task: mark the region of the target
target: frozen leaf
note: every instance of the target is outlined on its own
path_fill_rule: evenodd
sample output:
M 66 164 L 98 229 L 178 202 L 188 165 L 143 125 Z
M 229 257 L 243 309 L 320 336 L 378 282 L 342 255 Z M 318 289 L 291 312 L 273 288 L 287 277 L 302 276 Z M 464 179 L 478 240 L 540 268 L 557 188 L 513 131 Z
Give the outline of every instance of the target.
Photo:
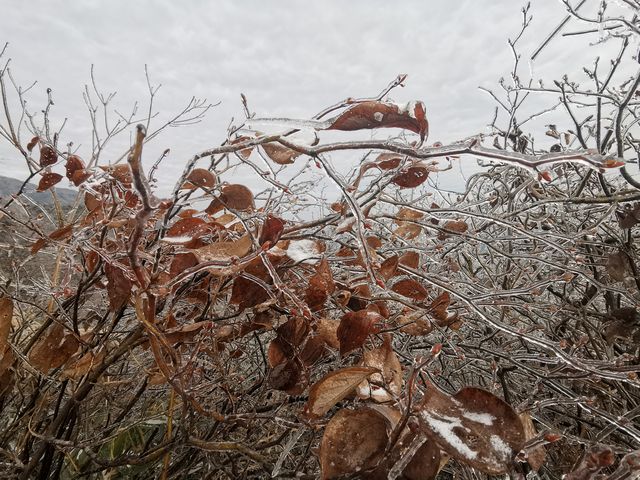
M 255 306 L 265 301 L 269 298 L 269 293 L 264 287 L 269 287 L 272 282 L 271 276 L 261 258 L 256 258 L 247 264 L 243 272 L 251 276 L 251 278 L 240 276 L 234 280 L 230 302 L 231 304 L 238 305 L 241 310 Z M 282 257 L 270 257 L 268 258 L 275 267 L 282 259 Z M 259 280 L 255 282 L 254 278 Z
M 2 296 L 0 299 L 0 353 L 4 351 L 6 346 L 8 345 L 8 339 L 11 328 L 12 322 L 13 312 L 13 308 L 14 308 L 12 299 L 8 297 Z
M 402 160 L 403 156 L 395 153 L 381 153 L 376 159 L 376 166 L 382 170 L 390 170 L 398 167 Z
M 328 318 L 321 318 L 316 321 L 315 328 L 317 335 L 321 337 L 326 344 L 333 348 L 337 350 L 341 347 L 337 336 L 337 330 L 339 326 L 340 322 L 336 320 Z
M 291 395 L 297 395 L 303 392 L 307 383 L 302 365 L 298 359 L 290 359 L 273 367 L 269 375 L 269 386 L 274 389 L 284 391 Z
M 611 254 L 607 257 L 607 261 L 606 268 L 608 273 L 612 280 L 617 281 L 623 281 L 626 276 L 626 272 L 628 271 L 629 261 L 626 254 L 621 251 Z
M 414 336 L 423 336 L 429 334 L 433 329 L 431 322 L 427 319 L 423 318 L 423 314 L 421 310 L 407 315 L 400 316 L 398 319 L 398 324 L 402 326 L 400 330 L 404 333 Z
M 28 143 L 26 147 L 28 151 L 28 152 L 32 152 L 33 148 L 39 143 L 40 139 L 38 136 L 34 136 Z
M 196 256 L 199 262 L 230 262 L 235 258 L 241 258 L 247 255 L 251 250 L 253 243 L 250 235 L 245 235 L 239 239 L 234 241 L 226 241 L 218 242 L 193 250 L 194 255 Z
M 240 156 L 246 160 L 250 157 L 254 147 L 247 147 L 237 152 Z M 235 145 L 246 142 L 250 140 L 252 140 L 252 138 L 245 136 L 240 136 L 235 139 L 231 141 L 230 142 L 231 145 Z
M 78 186 L 88 179 L 92 174 L 85 169 L 85 164 L 79 156 L 75 155 L 70 155 L 67 159 L 65 166 L 66 176 L 69 180 L 73 182 L 75 186 Z
M 205 211 L 212 215 L 226 208 L 231 210 L 244 211 L 248 211 L 254 209 L 254 200 L 252 192 L 246 186 L 238 184 L 231 184 L 222 186 L 221 194 L 212 201 Z
M 296 158 L 302 154 L 276 142 L 271 142 L 269 143 L 265 143 L 261 145 L 267 155 L 271 160 L 280 165 L 285 165 L 294 163 Z
M 443 450 L 456 459 L 488 474 L 495 475 L 506 473 L 513 462 L 515 454 L 521 450 L 525 442 L 524 428 L 518 416 L 509 405 L 494 395 L 481 389 L 468 387 L 464 388 L 452 397 L 442 393 L 431 384 L 427 389 L 422 401 L 417 410 L 417 415 L 423 432 L 435 441 Z
M 353 105 L 335 118 L 327 129 L 332 130 L 352 131 L 364 129 L 385 128 L 399 128 L 411 131 L 420 135 L 422 141 L 428 135 L 428 125 L 425 107 L 422 102 L 416 101 L 401 106 L 390 102 L 372 101 L 367 101 Z
M 133 283 L 127 275 L 121 268 L 110 263 L 106 263 L 104 269 L 108 282 L 107 289 L 111 310 L 115 312 L 119 310 L 127 304 L 131 295 Z
M 393 232 L 394 234 L 407 240 L 412 240 L 419 236 L 422 231 L 422 228 L 419 224 L 406 222 L 400 222 L 398 227 Z
M 106 353 L 104 350 L 100 350 L 96 355 L 93 351 L 89 351 L 75 359 L 72 358 L 67 364 L 63 372 L 63 376 L 66 378 L 77 380 L 87 374 L 92 368 L 100 363 L 104 360 Z
M 181 218 L 168 229 L 165 237 L 161 240 L 166 243 L 183 245 L 187 248 L 198 248 L 204 246 L 204 242 L 199 240 L 204 237 L 213 233 L 218 227 L 215 225 L 209 224 L 199 217 L 189 217 L 185 218 Z
M 170 267 L 170 275 L 172 278 L 178 275 L 183 272 L 189 268 L 193 267 L 198 264 L 198 260 L 194 254 L 190 252 L 186 253 L 179 253 L 174 256 L 171 262 Z
M 450 296 L 448 292 L 444 292 L 434 299 L 430 305 L 429 309 L 432 316 L 439 321 L 443 321 L 447 319 L 449 315 L 447 311 L 450 305 L 451 301 Z
M 348 353 L 362 346 L 370 334 L 378 332 L 377 324 L 381 323 L 384 319 L 380 314 L 366 310 L 361 310 L 354 312 L 349 312 L 342 317 L 336 333 L 340 343 L 340 354 L 344 356 Z
M 327 355 L 328 351 L 326 347 L 326 343 L 321 336 L 309 336 L 307 339 L 299 355 L 299 357 L 305 366 L 311 366 Z
M 133 180 L 131 170 L 128 164 L 124 162 L 124 164 L 109 165 L 105 166 L 100 166 L 100 169 L 108 173 L 112 178 L 121 183 L 125 186 L 131 186 Z
M 618 211 L 618 219 L 620 228 L 625 229 L 629 229 L 631 228 L 640 222 L 640 203 L 636 203 L 632 207 L 628 207 L 621 211 Z
M 50 172 L 51 173 L 45 173 L 41 178 L 38 185 L 36 191 L 41 192 L 45 191 L 49 189 L 61 181 L 63 177 L 59 174 Z
M 214 187 L 216 183 L 216 179 L 214 174 L 210 171 L 206 169 L 202 168 L 194 168 L 189 174 L 186 179 L 186 181 L 181 187 L 182 189 L 193 190 L 202 187 L 205 189 L 210 189 Z
M 443 227 L 446 231 L 439 232 L 438 237 L 439 240 L 443 240 L 449 237 L 448 233 L 453 232 L 453 233 L 462 234 L 468 230 L 468 226 L 466 222 L 459 220 L 452 220 L 444 223 Z
M 42 372 L 46 373 L 65 364 L 73 354 L 75 354 L 79 347 L 79 342 L 72 334 L 66 334 L 62 325 L 55 323 L 34 345 L 30 352 L 29 357 L 30 364 Z
M 35 242 L 31 247 L 31 254 L 35 254 L 42 248 L 48 244 L 50 240 L 54 240 L 59 241 L 64 240 L 70 237 L 73 231 L 73 225 L 70 224 L 54 231 L 45 238 L 42 238 Z
M 412 166 L 402 170 L 392 178 L 392 182 L 402 188 L 416 188 L 427 180 L 429 171 L 425 166 Z
M 414 251 L 408 251 L 402 255 L 399 259 L 399 264 L 414 269 L 419 269 L 419 263 L 420 257 L 418 253 Z
M 54 164 L 57 162 L 58 158 L 57 152 L 50 146 L 46 145 L 42 145 L 40 149 L 40 156 L 39 163 L 41 167 L 46 167 Z
M 385 418 L 377 412 L 368 408 L 361 408 L 356 410 L 343 409 L 337 412 L 326 426 L 320 445 L 320 451 L 321 479 L 326 480 L 342 477 L 344 475 L 356 475 L 360 472 L 373 468 L 381 461 L 388 441 L 388 437 Z
M 407 207 L 403 207 L 399 209 L 396 215 L 396 223 L 400 224 L 399 220 L 407 220 L 416 221 L 421 219 L 425 216 L 423 213 L 417 210 Z
M 387 258 L 381 265 L 377 272 L 383 280 L 387 281 L 395 275 L 396 275 L 399 259 L 398 255 L 394 255 Z
M 537 472 L 543 466 L 546 456 L 546 451 L 544 446 L 540 445 L 527 451 L 527 461 L 533 470 Z M 527 442 L 537 436 L 537 434 L 530 413 L 525 412 L 518 415 L 521 421 L 524 429 L 525 439 Z
M 316 311 L 322 309 L 327 299 L 335 290 L 335 282 L 334 284 L 332 273 L 326 258 L 319 262 L 315 268 L 316 273 L 310 277 L 305 298 L 307 303 L 311 310 Z
M 391 288 L 391 290 L 405 297 L 410 298 L 416 301 L 420 302 L 426 299 L 428 294 L 428 290 L 418 282 L 412 279 L 402 279 L 395 283 Z
M 376 368 L 368 367 L 347 367 L 329 373 L 313 385 L 309 392 L 309 398 L 304 410 L 305 415 L 311 418 L 315 418 L 322 417 L 334 406 L 348 395 L 352 393 L 360 383 L 370 375 L 378 371 Z
M 363 366 L 376 368 L 379 373 L 375 373 L 358 385 L 357 390 L 357 395 L 363 399 L 370 399 L 381 404 L 392 400 L 400 394 L 402 388 L 403 382 L 402 368 L 397 356 L 393 350 L 390 335 L 385 335 L 383 345 L 373 350 L 367 350 L 364 354 L 362 362 Z
M 590 480 L 595 478 L 596 474 L 604 468 L 611 466 L 615 463 L 616 457 L 613 451 L 610 447 L 602 445 L 594 445 L 586 452 L 581 462 L 577 468 L 563 477 L 563 480 Z
M 270 214 L 269 214 L 263 225 L 260 235 L 258 243 L 262 246 L 268 245 L 268 247 L 275 246 L 284 230 L 285 222 L 281 219 Z

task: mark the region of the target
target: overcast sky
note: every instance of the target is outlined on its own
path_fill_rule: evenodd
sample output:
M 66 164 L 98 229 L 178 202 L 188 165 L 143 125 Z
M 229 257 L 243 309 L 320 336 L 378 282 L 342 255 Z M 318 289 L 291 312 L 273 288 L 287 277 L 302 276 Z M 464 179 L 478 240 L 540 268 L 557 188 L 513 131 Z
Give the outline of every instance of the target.
M 218 103 L 200 125 L 168 130 L 145 149 L 147 165 L 167 147 L 173 151 L 160 171 L 159 185 L 162 191 L 175 181 L 189 155 L 222 142 L 231 117 L 241 117 L 240 92 L 247 96 L 250 108 L 261 116 L 305 118 L 346 97 L 373 96 L 401 72 L 409 75 L 405 88 L 392 92 L 396 101 L 424 100 L 430 124 L 430 141 L 448 142 L 484 131 L 492 116 L 494 102 L 476 87 L 496 88 L 498 78 L 509 73 L 513 60 L 506 41 L 520 30 L 522 0 L 424 0 L 391 2 L 383 0 L 317 1 L 141 1 L 0 1 L 0 42 L 8 41 L 13 77 L 22 86 L 38 81 L 28 96 L 30 109 L 40 111 L 47 87 L 52 89 L 55 106 L 52 115 L 55 125 L 67 118 L 61 144 L 73 141 L 85 156 L 91 143 L 90 128 L 82 94 L 93 64 L 98 87 L 105 93 L 117 92 L 111 108 L 125 114 L 137 99 L 143 112 L 147 107 L 148 97 L 144 69 L 146 63 L 153 84 L 162 84 L 155 106 L 159 122 L 178 111 L 194 96 Z M 585 48 L 585 39 L 574 40 L 558 39 L 530 66 L 528 56 L 566 15 L 558 0 L 532 0 L 533 24 L 521 42 L 524 75 L 549 80 L 565 73 L 579 78 L 582 66 L 594 58 L 594 51 Z M 20 177 L 25 172 L 22 160 L 5 146 L 0 145 L 0 174 Z M 130 139 L 126 134 L 103 159 L 103 163 L 120 155 Z M 606 56 L 616 51 L 617 46 L 612 43 L 593 48 Z M 555 100 L 539 98 L 531 108 L 542 108 Z

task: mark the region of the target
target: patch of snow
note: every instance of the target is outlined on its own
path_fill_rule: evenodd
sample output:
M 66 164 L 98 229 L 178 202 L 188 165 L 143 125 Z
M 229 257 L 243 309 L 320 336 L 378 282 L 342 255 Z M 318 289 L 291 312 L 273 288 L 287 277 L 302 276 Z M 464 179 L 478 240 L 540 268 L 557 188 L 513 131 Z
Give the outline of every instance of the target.
M 467 458 L 471 460 L 476 458 L 479 453 L 472 450 L 457 436 L 453 430 L 456 427 L 464 429 L 460 419 L 453 417 L 444 416 L 434 417 L 429 412 L 423 411 L 421 415 L 430 428 L 446 441 L 450 445 Z
M 505 460 L 510 458 L 512 454 L 512 450 L 500 437 L 496 435 L 492 435 L 490 438 L 490 442 L 495 451 Z
M 318 245 L 314 240 L 303 239 L 291 241 L 287 250 L 287 256 L 295 262 L 299 262 L 312 261 L 314 264 L 319 259 L 321 251 L 320 253 Z
M 380 112 L 375 112 L 373 116 L 374 116 L 374 119 L 378 122 L 382 122 L 382 121 L 384 118 L 384 114 Z
M 465 411 L 462 414 L 464 417 L 474 422 L 489 426 L 493 424 L 495 417 L 487 413 L 481 413 Z
M 177 244 L 182 244 L 187 243 L 193 240 L 193 237 L 189 236 L 167 236 L 163 238 L 160 240 L 166 243 Z

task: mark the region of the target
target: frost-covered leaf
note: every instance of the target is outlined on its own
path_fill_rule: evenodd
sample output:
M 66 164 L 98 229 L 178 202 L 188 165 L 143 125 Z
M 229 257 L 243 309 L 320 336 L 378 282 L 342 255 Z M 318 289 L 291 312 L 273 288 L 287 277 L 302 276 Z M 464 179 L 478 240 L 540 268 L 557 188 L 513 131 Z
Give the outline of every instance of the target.
M 45 191 L 49 189 L 61 181 L 63 177 L 57 173 L 50 172 L 44 174 L 41 178 L 37 187 L 36 191 L 41 192 Z
M 57 162 L 58 158 L 57 152 L 51 146 L 45 145 L 41 145 L 40 150 L 40 154 L 39 163 L 41 167 L 46 167 L 54 164 Z
M 192 252 L 200 262 L 219 262 L 223 263 L 230 262 L 235 258 L 241 258 L 247 255 L 251 250 L 253 243 L 250 235 L 245 235 L 238 240 L 217 242 L 211 244 L 194 250 Z
M 615 453 L 613 451 L 610 447 L 602 445 L 594 445 L 586 452 L 581 462 L 576 469 L 564 476 L 562 480 L 591 480 L 595 478 L 597 473 L 601 471 L 601 470 L 614 464 L 616 459 Z
M 398 255 L 393 255 L 384 260 L 380 266 L 377 272 L 380 277 L 387 282 L 391 278 L 396 274 L 399 261 Z
M 32 152 L 33 148 L 38 144 L 40 140 L 39 136 L 34 136 L 28 143 L 26 147 L 28 152 Z
M 378 371 L 375 367 L 347 367 L 331 372 L 326 375 L 312 386 L 309 392 L 309 398 L 304 410 L 305 415 L 311 418 L 323 417 L 329 410 L 348 395 L 352 393 L 361 382 L 370 375 Z
M 533 470 L 537 472 L 543 466 L 546 456 L 546 451 L 544 446 L 540 445 L 527 451 L 527 461 Z M 526 412 L 519 414 L 525 433 L 525 439 L 527 442 L 537 436 L 537 434 L 530 414 Z
M 8 338 L 11 328 L 13 313 L 14 306 L 11 298 L 4 296 L 0 297 L 0 355 L 4 350 L 7 345 Z
M 606 269 L 608 273 L 612 280 L 617 281 L 623 281 L 629 269 L 629 261 L 626 254 L 622 251 L 618 251 L 609 255 L 607 258 Z
M 326 247 L 319 241 L 310 239 L 302 239 L 300 240 L 294 240 L 290 241 L 286 250 L 286 255 L 292 260 L 297 263 L 302 262 L 317 262 L 320 258 Z

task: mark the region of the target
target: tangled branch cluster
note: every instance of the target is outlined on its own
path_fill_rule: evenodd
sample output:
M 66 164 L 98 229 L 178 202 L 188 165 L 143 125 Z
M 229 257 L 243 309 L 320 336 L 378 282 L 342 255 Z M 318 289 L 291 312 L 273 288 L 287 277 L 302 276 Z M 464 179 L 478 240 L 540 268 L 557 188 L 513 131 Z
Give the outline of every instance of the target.
M 59 135 L 51 132 L 46 107 L 42 126 L 27 111 L 17 120 L 9 111 L 9 69 L 0 72 L 4 112 L 0 133 L 24 158 L 41 191 L 49 191 L 66 176 L 80 190 L 75 206 L 37 213 L 20 192 L 2 203 L 3 224 L 12 237 L 14 257 L 3 266 L 0 305 L 0 468 L 3 478 L 268 478 L 463 478 L 507 474 L 514 478 L 624 479 L 639 476 L 640 277 L 636 241 L 640 197 L 626 160 L 637 157 L 640 145 L 635 136 L 639 75 L 614 88 L 609 85 L 638 26 L 636 17 L 608 18 L 604 7 L 598 19 L 578 18 L 604 25 L 623 50 L 603 79 L 594 66 L 590 88 L 564 80 L 553 88 L 571 123 L 563 130 L 552 124 L 545 133 L 557 141 L 549 151 L 534 149 L 533 138 L 516 119 L 524 97 L 539 89 L 520 83 L 517 53 L 511 85 L 502 84 L 504 99 L 491 92 L 508 120 L 502 129 L 495 119 L 491 133 L 446 146 L 429 144 L 426 108 L 420 101 L 398 106 L 387 96 L 406 79 L 401 75 L 376 97 L 343 101 L 305 122 L 284 121 L 290 130 L 270 135 L 249 128 L 260 123 L 243 99 L 247 120 L 240 128 L 231 128 L 225 142 L 190 159 L 170 198 L 157 199 L 150 182 L 164 155 L 147 175 L 142 166 L 145 144 L 163 129 L 150 131 L 151 119 L 135 128 L 135 141 L 120 163 L 103 161 L 104 144 L 118 133 L 134 130 L 135 118 L 123 118 L 100 136 L 96 130 L 91 158 L 85 159 L 59 146 Z M 320 205 L 322 216 L 301 217 L 296 199 L 302 191 L 314 196 L 304 176 L 288 174 L 294 163 L 316 166 L 341 192 L 336 202 Z M 429 183 L 440 169 L 471 157 L 496 162 L 469 180 L 464 194 L 451 196 Z M 402 138 L 310 144 L 294 140 L 298 129 L 355 131 L 380 127 L 402 129 Z M 336 172 L 331 155 L 346 151 L 363 159 L 348 176 Z M 269 186 L 262 191 L 234 181 L 233 170 L 242 164 Z M 197 121 L 208 107 L 195 99 L 170 124 Z M 94 123 L 111 98 L 99 95 L 97 108 L 86 91 Z M 623 172 L 622 177 L 602 175 L 607 170 Z

